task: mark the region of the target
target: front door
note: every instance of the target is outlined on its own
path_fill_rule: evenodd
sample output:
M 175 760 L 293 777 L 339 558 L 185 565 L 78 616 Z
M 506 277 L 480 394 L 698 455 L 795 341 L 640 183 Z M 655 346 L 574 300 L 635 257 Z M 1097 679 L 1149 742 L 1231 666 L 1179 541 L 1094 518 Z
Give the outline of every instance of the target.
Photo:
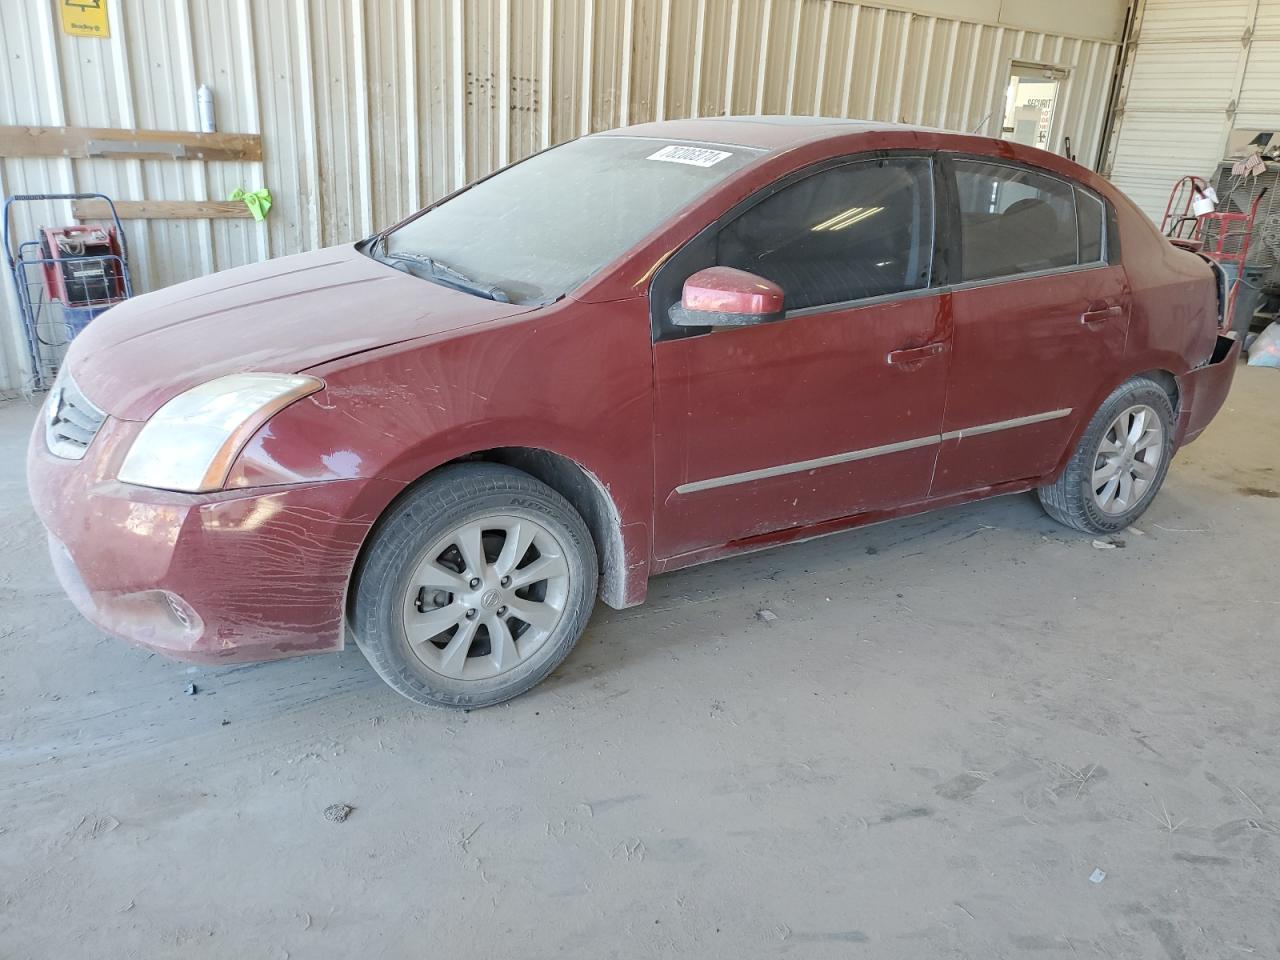
M 700 251 L 695 257 L 677 255 L 662 269 L 680 273 L 665 288 L 678 292 L 684 277 L 714 263 L 744 269 L 778 283 L 785 291 L 787 313 L 783 320 L 747 327 L 686 331 L 663 324 L 667 304 L 655 298 L 656 450 L 655 553 L 661 560 L 783 529 L 922 500 L 927 495 L 940 437 L 948 365 L 946 325 L 940 296 L 930 287 L 934 244 L 933 165 L 928 156 L 896 156 L 874 160 L 848 160 L 764 191 L 759 200 L 701 235 L 688 249 Z
M 1029 167 L 959 158 L 943 166 L 954 170 L 954 244 L 952 252 L 954 323 L 950 379 L 941 446 L 931 496 L 944 496 L 978 490 L 1007 481 L 1042 477 L 1059 462 L 1079 421 L 1091 417 L 1100 380 L 1124 351 L 1131 298 L 1123 266 L 1109 263 L 1105 203 L 1090 191 Z

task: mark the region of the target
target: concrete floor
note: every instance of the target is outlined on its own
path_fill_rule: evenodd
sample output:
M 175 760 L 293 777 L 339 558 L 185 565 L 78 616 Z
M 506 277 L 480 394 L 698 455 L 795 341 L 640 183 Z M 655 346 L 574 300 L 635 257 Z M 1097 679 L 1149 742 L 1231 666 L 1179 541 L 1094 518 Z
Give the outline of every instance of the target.
M 1120 549 L 1102 550 L 1046 518 L 1032 496 L 1009 497 L 670 575 L 654 582 L 648 605 L 621 613 L 599 608 L 584 640 L 554 678 L 515 703 L 466 715 L 419 709 L 386 689 L 353 648 L 340 655 L 241 668 L 190 669 L 100 637 L 58 592 L 24 493 L 21 451 L 34 411 L 18 403 L 0 409 L 0 957 L 587 957 L 996 957 L 1231 958 L 1280 952 L 1280 808 L 1277 545 L 1280 528 L 1280 371 L 1241 368 L 1224 414 L 1176 463 L 1160 498 Z M 321 811 L 337 802 L 356 808 L 345 823 L 328 822 Z

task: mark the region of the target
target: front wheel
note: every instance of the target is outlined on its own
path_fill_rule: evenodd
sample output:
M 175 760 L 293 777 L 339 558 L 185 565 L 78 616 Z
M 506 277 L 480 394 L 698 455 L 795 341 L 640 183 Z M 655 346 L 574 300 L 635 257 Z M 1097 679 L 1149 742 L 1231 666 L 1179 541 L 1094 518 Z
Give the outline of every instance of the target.
M 455 707 L 480 707 L 496 704 L 523 693 L 547 676 L 570 652 L 585 627 L 596 597 L 597 571 L 595 548 L 582 518 L 565 499 L 545 484 L 513 468 L 489 463 L 468 463 L 443 468 L 409 493 L 378 526 L 357 573 L 352 614 L 357 643 L 380 676 L 399 693 L 419 703 Z
M 1172 457 L 1174 413 L 1168 396 L 1159 384 L 1140 376 L 1121 385 L 1105 400 L 1086 429 L 1064 471 L 1055 483 L 1038 489 L 1039 498 L 1047 513 L 1063 524 L 1087 532 L 1102 534 L 1120 531 L 1135 521 L 1151 503 L 1165 478 Z

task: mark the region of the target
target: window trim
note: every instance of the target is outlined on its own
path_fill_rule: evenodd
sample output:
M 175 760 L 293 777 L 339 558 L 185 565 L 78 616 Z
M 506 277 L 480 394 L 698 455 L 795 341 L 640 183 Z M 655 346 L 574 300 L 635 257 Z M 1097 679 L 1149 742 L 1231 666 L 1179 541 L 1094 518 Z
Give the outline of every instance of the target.
M 950 285 L 947 289 L 953 291 L 961 291 L 1003 283 L 1015 283 L 1021 281 L 1090 271 L 1112 266 L 1102 260 L 1085 264 L 1077 264 L 1034 271 L 968 281 L 961 281 Z
M 1109 208 L 1106 200 L 1095 191 L 1089 189 L 1082 184 L 1073 183 L 1073 192 L 1075 196 L 1077 232 L 1077 256 L 1081 256 L 1081 240 L 1079 206 L 1079 195 L 1083 194 L 1099 202 L 1101 206 L 1101 221 L 1100 226 L 1102 231 L 1100 257 L 1080 266 L 1090 266 L 1096 264 L 1110 264 L 1111 231 L 1109 217 Z
M 696 244 L 704 243 L 730 223 L 771 197 L 801 181 L 829 170 L 858 163 L 905 159 L 923 159 L 929 164 L 931 195 L 933 206 L 929 277 L 923 287 L 875 296 L 787 310 L 781 318 L 772 323 L 782 323 L 791 319 L 844 311 L 904 299 L 938 294 L 949 274 L 950 254 L 940 222 L 943 198 L 953 196 L 940 171 L 938 150 L 905 148 L 889 150 L 873 150 L 827 158 L 786 174 L 763 186 L 725 211 L 677 249 L 654 273 L 647 290 L 653 343 L 714 333 L 714 327 L 675 327 L 666 322 L 654 296 L 655 287 L 668 271 L 679 265 L 681 256 Z
M 794 309 L 786 311 L 782 320 L 819 315 L 830 312 L 844 311 L 915 298 L 923 296 L 936 295 L 947 287 L 931 284 L 918 288 L 851 300 Z
M 1118 264 L 1119 256 L 1115 212 L 1110 200 L 1099 192 L 1074 179 L 1031 163 L 999 157 L 956 151 L 938 150 L 937 166 L 942 169 L 950 191 L 945 215 L 947 223 L 946 236 L 954 239 L 949 243 L 950 263 L 963 264 L 963 234 L 961 230 L 955 163 L 959 161 L 979 162 L 987 165 L 1027 171 L 1057 182 L 1072 190 L 1073 210 L 1076 225 L 1077 257 L 1079 257 L 1079 217 L 1076 192 L 1084 192 L 1103 204 L 1103 249 L 1101 259 L 1039 270 L 972 280 L 956 280 L 946 286 L 951 290 L 965 290 L 1001 283 L 1088 271 Z

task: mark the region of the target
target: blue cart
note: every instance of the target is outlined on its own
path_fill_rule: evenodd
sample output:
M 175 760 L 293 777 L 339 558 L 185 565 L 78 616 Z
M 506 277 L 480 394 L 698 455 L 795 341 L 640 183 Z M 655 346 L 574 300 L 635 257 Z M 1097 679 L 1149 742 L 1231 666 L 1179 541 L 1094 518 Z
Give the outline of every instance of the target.
M 3 247 L 24 329 L 30 368 L 29 391 L 36 392 L 48 389 L 56 375 L 67 345 L 88 323 L 105 310 L 133 295 L 124 231 L 113 201 L 101 193 L 63 194 L 16 195 L 5 198 L 3 205 Z M 96 199 L 105 203 L 110 216 L 98 224 L 40 228 L 37 237 L 12 243 L 14 205 Z

